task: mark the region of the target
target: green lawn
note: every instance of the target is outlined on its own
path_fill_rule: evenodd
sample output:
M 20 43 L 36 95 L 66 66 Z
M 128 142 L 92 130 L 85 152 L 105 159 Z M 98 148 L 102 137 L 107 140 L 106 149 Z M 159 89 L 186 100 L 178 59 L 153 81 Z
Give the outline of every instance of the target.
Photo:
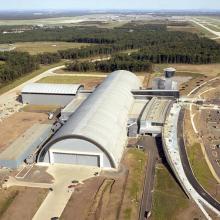
M 38 81 L 38 83 L 47 83 L 64 84 L 75 84 L 82 83 L 83 80 L 88 78 L 89 77 L 81 76 L 64 76 L 60 75 L 62 76 L 50 76 L 43 78 Z
M 137 200 L 138 194 L 139 196 L 142 191 L 142 185 L 144 184 L 140 183 L 140 179 L 141 180 L 144 173 L 144 164 L 145 164 L 147 159 L 146 154 L 142 151 L 135 149 L 130 149 L 128 153 L 132 155 L 132 158 L 134 161 L 132 165 L 132 167 L 130 167 L 130 171 L 129 171 L 131 176 L 130 179 L 130 184 L 129 188 L 130 198 L 136 200 Z
M 0 94 L 2 94 L 16 87 L 25 82 L 42 73 L 43 73 L 43 72 L 55 67 L 59 66 L 64 65 L 65 61 L 61 61 L 61 62 L 55 64 L 49 65 L 44 65 L 39 68 L 41 69 L 36 70 L 31 73 L 25 75 L 17 79 L 12 82 L 7 83 L 9 84 L 3 85 L 0 87 Z
M 202 152 L 201 147 L 199 143 L 195 143 L 194 145 L 190 146 L 187 147 L 187 151 L 189 158 L 190 163 L 192 167 L 194 173 L 196 177 L 199 182 L 206 190 L 212 194 L 215 193 L 217 182 L 213 176 L 207 164 Z M 218 197 L 218 200 L 220 200 L 220 197 Z
M 203 74 L 198 73 L 194 72 L 190 72 L 189 70 L 189 72 L 185 71 L 177 71 L 175 75 L 177 76 L 190 77 L 195 78 L 203 76 Z
M 127 182 L 125 189 L 125 193 L 124 195 L 123 202 L 121 210 L 121 218 L 119 219 L 130 220 L 136 219 L 138 218 L 139 208 L 140 203 L 142 194 L 144 177 L 145 169 L 145 165 L 147 162 L 147 154 L 144 152 L 140 150 L 136 149 L 129 149 L 127 153 L 126 152 L 125 161 L 126 161 L 125 165 L 129 170 L 129 172 Z
M 206 36 L 204 37 L 211 38 L 215 37 L 217 36 L 213 34 L 209 31 L 205 29 L 199 25 L 195 24 L 197 23 L 192 22 L 192 26 L 193 26 L 197 29 L 201 36 Z
M 21 42 L 13 44 L 13 48 L 14 46 L 16 51 L 21 51 L 28 52 L 33 55 L 40 53 L 49 52 L 56 52 L 59 50 L 64 50 L 72 48 L 79 48 L 91 45 L 89 44 L 84 43 L 62 42 Z M 12 47 L 5 44 L 0 44 L 0 47 L 6 48 L 8 47 Z
M 152 219 L 155 220 L 168 220 L 175 219 L 176 215 L 178 214 L 189 206 L 189 201 L 185 194 L 166 168 L 162 165 L 158 165 L 156 171 L 156 176 L 154 189 L 153 198 Z

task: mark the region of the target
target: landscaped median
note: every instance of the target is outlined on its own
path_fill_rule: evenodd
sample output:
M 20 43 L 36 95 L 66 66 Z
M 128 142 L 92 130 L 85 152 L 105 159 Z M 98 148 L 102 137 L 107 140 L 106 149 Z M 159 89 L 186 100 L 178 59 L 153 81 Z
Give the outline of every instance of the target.
M 182 216 L 183 213 L 185 213 L 191 217 L 192 217 L 189 210 L 188 210 L 191 204 L 190 200 L 188 199 L 179 185 L 165 166 L 161 164 L 159 164 L 156 168 L 155 186 L 154 187 L 153 200 L 152 219 L 156 220 L 160 220 L 177 219 L 178 216 Z
M 195 176 L 198 181 L 202 186 L 206 190 L 215 198 L 219 201 L 220 201 L 220 191 L 218 188 L 218 184 L 216 180 L 212 174 L 207 164 L 204 156 L 202 152 L 201 146 L 199 143 L 195 143 L 192 145 L 187 145 L 187 150 L 188 156 L 193 172 Z
M 140 204 L 141 206 L 141 200 L 144 181 L 145 171 L 145 167 L 147 163 L 147 157 L 146 153 L 140 150 L 136 149 L 130 149 L 126 152 L 124 160 L 124 164 L 129 170 L 127 182 L 123 201 L 121 209 L 121 213 L 120 218 L 121 219 L 129 220 L 138 219 Z
M 196 178 L 203 188 L 210 194 L 219 201 L 220 201 L 220 189 L 216 180 L 212 174 L 209 168 L 202 150 L 200 143 L 196 142 L 196 138 L 190 120 L 188 111 L 186 111 L 184 121 L 184 134 L 187 152 L 189 161 L 193 172 Z

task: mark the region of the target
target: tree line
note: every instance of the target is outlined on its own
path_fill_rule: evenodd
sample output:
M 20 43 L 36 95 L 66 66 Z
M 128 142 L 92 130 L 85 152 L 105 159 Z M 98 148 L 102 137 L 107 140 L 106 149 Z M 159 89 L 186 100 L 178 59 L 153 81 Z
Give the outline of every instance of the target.
M 144 61 L 136 60 L 131 57 L 124 54 L 114 55 L 110 60 L 94 62 L 85 61 L 83 62 L 76 61 L 68 64 L 66 64 L 66 70 L 71 71 L 86 72 L 90 71 L 111 72 L 117 70 L 126 70 L 130 71 L 139 72 L 148 71 L 146 72 L 152 71 L 152 63 Z
M 92 27 L 74 27 L 54 28 L 30 30 L 19 34 L 15 33 L 11 34 L 0 34 L 0 43 L 11 43 L 21 41 L 25 42 L 34 41 L 64 41 L 71 42 L 90 43 L 91 45 L 86 47 L 63 50 L 58 51 L 54 53 L 46 53 L 35 55 L 31 55 L 27 53 L 14 51 L 8 52 L 0 52 L 0 59 L 6 62 L 0 66 L 0 83 L 8 82 L 32 71 L 38 68 L 40 64 L 47 64 L 56 63 L 63 59 L 72 59 L 74 62 L 66 66 L 68 70 L 81 71 L 102 71 L 107 72 L 119 69 L 126 69 L 132 71 L 150 71 L 152 67 L 151 63 L 176 63 L 199 64 L 213 63 L 220 62 L 220 45 L 215 41 L 205 38 L 200 37 L 196 34 L 184 32 L 168 32 L 165 25 L 161 24 L 149 24 L 141 25 L 133 22 L 117 28 L 111 29 Z M 76 62 L 77 59 L 93 57 L 102 55 L 111 55 L 111 60 L 92 63 L 88 62 Z M 134 49 L 138 51 L 129 54 L 119 54 L 123 51 Z
M 0 60 L 5 62 L 4 63 L 0 65 L 0 85 L 14 80 L 18 78 L 23 75 L 27 74 L 33 71 L 38 69 L 40 64 L 47 64 L 56 63 L 60 61 L 61 59 L 59 54 L 57 53 L 46 53 L 35 55 L 31 55 L 26 52 L 22 52 L 12 51 L 10 52 L 0 52 Z

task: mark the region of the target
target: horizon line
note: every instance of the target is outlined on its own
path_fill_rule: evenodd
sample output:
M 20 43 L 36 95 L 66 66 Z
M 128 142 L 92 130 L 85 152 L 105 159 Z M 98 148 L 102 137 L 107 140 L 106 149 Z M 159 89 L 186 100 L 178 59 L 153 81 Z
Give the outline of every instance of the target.
M 85 11 L 89 12 L 97 11 L 95 12 L 110 11 L 133 11 L 150 12 L 154 11 L 175 12 L 193 11 L 211 12 L 220 12 L 220 8 L 218 9 L 210 9 L 200 8 L 182 9 L 177 9 L 179 8 L 173 9 L 164 9 L 160 8 L 144 9 L 132 9 L 120 8 L 116 9 L 112 8 L 102 9 L 88 9 L 84 8 L 80 9 L 76 9 L 60 8 L 62 9 L 54 8 L 50 8 L 34 9 L 28 8 L 30 9 L 24 8 L 26 9 L 0 9 L 0 11 L 17 11 L 15 12 L 28 11 L 32 12 L 35 11 L 70 11 L 68 12 L 75 11 Z

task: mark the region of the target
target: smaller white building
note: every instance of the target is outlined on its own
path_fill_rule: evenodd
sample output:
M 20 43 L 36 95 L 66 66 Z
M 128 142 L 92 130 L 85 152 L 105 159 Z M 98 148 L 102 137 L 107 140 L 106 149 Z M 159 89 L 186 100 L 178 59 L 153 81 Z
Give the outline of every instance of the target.
M 79 91 L 84 88 L 84 86 L 80 84 L 57 84 L 37 83 L 32 83 L 27 85 L 21 90 L 22 101 L 24 104 L 41 105 L 54 105 L 62 107 L 64 107 L 69 103 L 77 96 Z

